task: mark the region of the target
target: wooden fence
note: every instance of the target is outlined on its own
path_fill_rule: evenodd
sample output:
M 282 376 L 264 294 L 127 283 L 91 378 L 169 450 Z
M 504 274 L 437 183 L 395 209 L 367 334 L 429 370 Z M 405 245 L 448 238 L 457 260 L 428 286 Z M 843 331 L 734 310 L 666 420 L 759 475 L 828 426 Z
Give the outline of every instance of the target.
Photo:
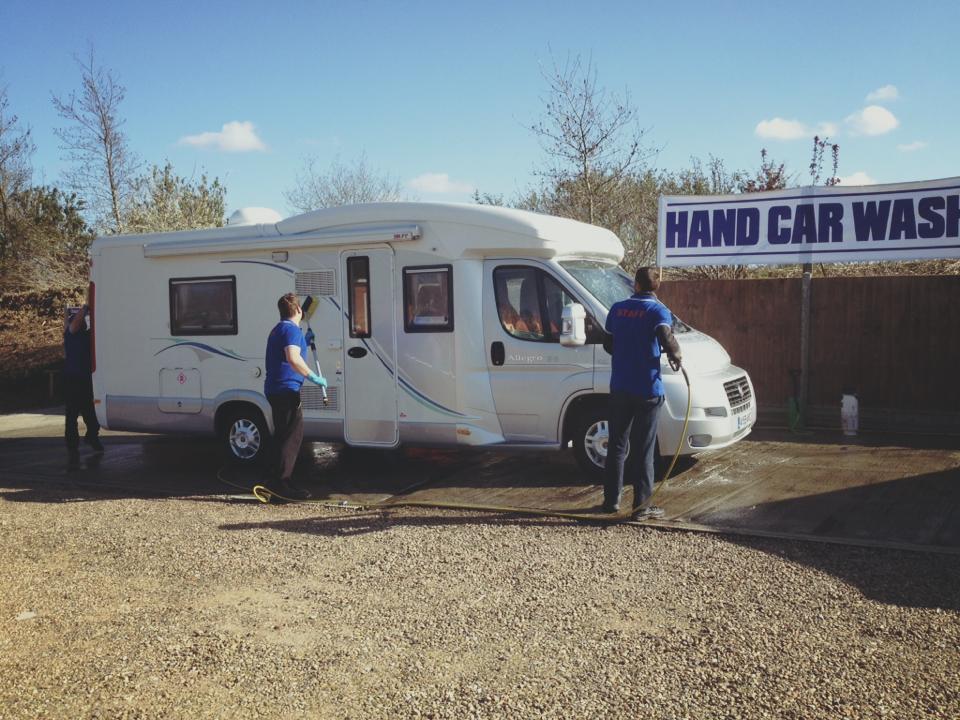
M 860 402 L 862 429 L 960 433 L 960 276 L 815 277 L 812 282 L 808 425 L 838 427 L 841 392 L 846 388 L 854 390 Z M 757 393 L 762 423 L 783 424 L 787 399 L 795 393 L 790 371 L 800 369 L 801 279 L 665 281 L 658 294 L 677 316 L 718 340 L 730 353 L 733 363 L 749 371 Z

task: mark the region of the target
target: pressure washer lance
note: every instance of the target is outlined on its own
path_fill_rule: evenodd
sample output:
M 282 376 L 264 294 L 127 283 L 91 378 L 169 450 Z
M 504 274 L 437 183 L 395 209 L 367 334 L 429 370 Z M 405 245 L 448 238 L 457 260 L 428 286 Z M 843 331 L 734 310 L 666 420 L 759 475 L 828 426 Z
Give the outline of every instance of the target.
M 316 372 L 321 378 L 323 376 L 319 363 L 315 340 L 315 336 L 310 324 L 310 318 L 312 315 L 315 303 L 313 296 L 307 295 L 301 307 L 303 318 L 306 322 L 308 331 L 305 338 L 312 351 Z M 321 393 L 324 406 L 329 405 L 326 387 L 320 386 Z

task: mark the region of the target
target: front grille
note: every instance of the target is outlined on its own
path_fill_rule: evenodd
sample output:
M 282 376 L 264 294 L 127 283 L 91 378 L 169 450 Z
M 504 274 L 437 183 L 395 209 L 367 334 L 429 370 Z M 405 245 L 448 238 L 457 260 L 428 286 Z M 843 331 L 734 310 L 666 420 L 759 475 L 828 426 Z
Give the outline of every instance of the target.
M 327 387 L 328 404 L 324 406 L 320 387 L 310 383 L 304 383 L 301 389 L 301 403 L 304 410 L 318 411 L 335 413 L 339 411 L 339 398 L 338 387 L 334 386 Z
M 735 415 L 745 411 L 750 408 L 750 402 L 752 398 L 752 394 L 750 386 L 746 376 L 741 377 L 724 383 L 724 387 L 730 407 Z

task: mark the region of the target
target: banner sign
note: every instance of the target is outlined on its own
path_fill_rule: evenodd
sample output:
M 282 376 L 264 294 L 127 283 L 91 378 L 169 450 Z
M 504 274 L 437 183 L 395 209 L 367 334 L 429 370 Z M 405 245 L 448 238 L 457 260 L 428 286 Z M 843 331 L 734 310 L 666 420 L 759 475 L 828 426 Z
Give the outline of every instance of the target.
M 812 187 L 724 196 L 661 196 L 659 204 L 658 243 L 658 265 L 665 266 L 718 265 L 762 265 L 960 258 L 960 177 L 941 180 L 857 187 Z

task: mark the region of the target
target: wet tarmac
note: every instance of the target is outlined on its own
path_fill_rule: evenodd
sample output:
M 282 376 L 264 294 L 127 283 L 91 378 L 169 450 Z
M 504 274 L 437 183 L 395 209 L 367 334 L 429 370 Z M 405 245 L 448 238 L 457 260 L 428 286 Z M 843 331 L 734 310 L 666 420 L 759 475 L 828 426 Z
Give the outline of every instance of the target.
M 954 553 L 960 553 L 960 439 L 871 435 L 847 438 L 835 433 L 792 434 L 779 431 L 755 431 L 749 438 L 725 450 L 682 462 L 667 483 L 658 489 L 655 502 L 666 510 L 664 519 L 644 523 L 669 528 Z M 377 451 L 313 443 L 304 445 L 295 479 L 321 501 L 334 504 L 367 505 L 383 503 L 499 507 L 511 512 L 558 513 L 594 521 L 603 495 L 600 487 L 587 481 L 569 452 L 517 453 L 408 449 Z M 9 502 L 89 501 L 102 497 L 196 496 L 224 502 L 254 501 L 247 490 L 262 479 L 256 470 L 225 468 L 214 439 L 104 433 L 105 453 L 100 456 L 83 447 L 80 468 L 68 468 L 62 437 L 62 416 L 54 410 L 44 413 L 0 416 L 0 499 Z

